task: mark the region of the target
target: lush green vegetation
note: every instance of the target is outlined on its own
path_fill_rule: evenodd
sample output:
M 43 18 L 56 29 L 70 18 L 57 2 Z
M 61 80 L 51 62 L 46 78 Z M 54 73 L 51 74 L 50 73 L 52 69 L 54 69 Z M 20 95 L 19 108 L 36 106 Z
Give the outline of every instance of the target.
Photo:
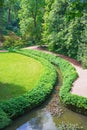
M 73 2 L 69 0 L 53 0 L 52 2 L 48 1 L 46 1 L 46 5 L 45 8 L 46 10 L 44 15 L 43 32 L 43 43 L 48 44 L 49 50 L 64 54 L 74 58 L 78 60 L 82 63 L 85 68 L 87 64 L 86 60 L 87 58 L 87 53 L 85 53 L 87 49 L 87 37 L 86 33 L 87 27 L 87 1 L 74 0 Z M 83 49 L 84 47 L 83 51 L 79 51 L 80 45 Z M 50 3 L 50 7 L 49 5 Z M 83 61 L 84 59 L 84 63 Z
M 42 1 L 36 0 L 0 0 L 0 47 L 7 49 L 8 48 L 19 48 L 31 45 L 39 44 L 41 45 L 45 44 L 48 45 L 48 49 L 57 53 L 60 53 L 76 59 L 81 62 L 84 68 L 87 68 L 87 0 L 40 0 Z M 0 102 L 1 109 L 0 114 L 0 122 L 2 122 L 0 128 L 4 127 L 6 125 L 10 122 L 9 118 L 14 117 L 19 115 L 25 111 L 25 109 L 31 109 L 41 103 L 51 91 L 55 83 L 56 77 L 56 73 L 54 68 L 48 61 L 58 66 L 62 72 L 63 78 L 63 84 L 60 91 L 60 95 L 62 102 L 72 109 L 77 108 L 76 110 L 87 115 L 87 99 L 76 95 L 72 95 L 70 92 L 72 85 L 73 81 L 77 78 L 77 74 L 74 68 L 67 62 L 60 58 L 48 54 L 44 54 L 40 52 L 34 51 L 22 51 L 24 50 L 16 52 L 30 56 L 23 60 L 22 58 L 26 56 L 22 56 L 19 61 L 18 54 L 14 54 L 15 56 L 13 59 L 13 53 L 9 53 L 11 57 L 5 58 L 5 55 L 9 54 L 0 54 L 0 90 L 1 88 L 0 95 L 0 99 L 2 100 L 6 98 L 13 98 L 8 100 Z M 36 61 L 31 58 L 36 59 L 42 63 L 42 66 L 38 61 L 37 63 L 39 66 L 36 65 Z M 17 96 L 24 93 L 27 93 L 22 96 Z M 29 66 L 32 61 L 32 68 Z M 24 80 L 20 81 L 24 76 Z M 38 83 L 37 78 L 40 79 Z M 37 70 L 33 67 L 36 66 Z M 20 61 L 24 61 L 21 64 Z M 26 60 L 26 65 L 24 64 Z M 35 72 L 37 72 L 37 77 Z M 35 81 L 33 85 L 33 80 Z M 29 69 L 29 74 L 28 71 L 28 67 Z M 12 85 L 14 88 L 13 90 Z M 27 72 L 27 74 L 24 73 Z M 20 90 L 21 87 L 21 92 Z
M 8 124 L 9 118 L 13 118 L 18 116 L 18 115 L 22 114 L 26 111 L 28 110 L 28 111 L 40 104 L 40 103 L 46 99 L 51 92 L 53 88 L 56 81 L 57 76 L 55 68 L 53 67 L 51 63 L 44 59 L 31 54 L 30 52 L 24 51 L 17 51 L 15 52 L 20 53 L 26 55 L 35 59 L 39 61 L 40 61 L 43 66 L 43 70 L 40 80 L 39 80 L 37 85 L 30 91 L 27 91 L 26 93 L 16 97 L 8 99 L 9 100 L 0 101 L 0 107 L 2 111 L 3 112 L 7 114 L 4 115 L 7 115 L 5 119 L 6 119 L 6 123 L 3 118 L 1 118 L 2 116 L 2 112 L 1 115 L 0 120 L 1 120 L 0 123 L 0 128 L 4 127 Z M 3 126 L 1 123 L 1 122 L 3 122 Z
M 86 115 L 87 115 L 87 98 L 76 95 L 70 93 L 70 91 L 72 87 L 72 85 L 75 80 L 78 76 L 78 75 L 75 70 L 75 69 L 69 62 L 64 60 L 65 59 L 61 59 L 60 57 L 55 56 L 52 54 L 47 54 L 43 52 L 39 51 L 31 50 L 27 50 L 24 52 L 29 53 L 33 53 L 31 54 L 36 55 L 42 57 L 43 57 L 49 61 L 53 64 L 57 65 L 60 69 L 62 73 L 63 79 L 63 83 L 60 90 L 59 94 L 62 102 L 68 107 L 71 109 L 80 113 L 82 113 Z
M 22 54 L 28 56 L 37 60 L 40 61 L 43 66 L 43 71 L 41 76 L 40 79 L 35 87 L 31 90 L 26 92 L 26 93 L 16 97 L 8 99 L 9 100 L 0 101 L 0 105 L 1 113 L 0 112 L 1 117 L 0 119 L 2 123 L 1 125 L 0 123 L 0 128 L 2 128 L 9 124 L 11 121 L 11 119 L 16 117 L 22 114 L 26 111 L 28 110 L 28 111 L 40 104 L 46 99 L 51 92 L 56 81 L 57 76 L 56 71 L 52 64 L 53 64 L 59 67 L 62 73 L 63 79 L 63 83 L 60 89 L 60 93 L 59 93 L 61 101 L 68 107 L 75 111 L 82 113 L 86 115 L 87 115 L 87 98 L 86 98 L 72 94 L 71 95 L 70 91 L 72 87 L 72 84 L 77 77 L 78 76 L 73 66 L 67 61 L 66 61 L 63 59 L 52 54 L 45 53 L 40 51 L 30 50 L 13 50 L 17 53 L 21 53 L 19 54 L 15 54 L 18 55 Z M 10 53 L 13 54 L 15 53 Z M 4 117 L 5 114 L 5 119 Z M 6 119 L 6 123 L 5 121 Z
M 84 68 L 87 68 L 87 51 L 86 53 L 87 47 L 87 0 L 40 0 L 42 1 L 36 0 L 8 0 L 2 0 L 0 4 L 0 17 L 1 15 L 0 22 L 0 47 L 2 44 L 5 48 L 10 47 L 20 47 L 38 44 L 44 44 L 48 45 L 49 50 L 64 54 L 74 58 L 81 62 Z M 79 51 L 82 46 L 83 50 L 84 51 Z
M 20 29 L 22 36 L 26 41 L 27 39 L 27 43 L 29 40 L 30 44 L 32 44 L 39 43 L 41 39 L 41 33 L 43 20 L 44 8 L 45 4 L 45 0 L 32 0 L 34 1 L 30 0 L 28 0 L 24 1 L 26 0 L 21 0 L 20 2 L 20 6 L 21 8 L 19 13 L 20 25 Z
M 4 128 L 5 126 L 10 125 L 8 124 L 12 122 L 11 121 L 8 117 L 6 113 L 0 108 L 0 129 Z
M 43 71 L 43 66 L 37 61 L 29 57 L 14 53 L 0 53 L 0 100 L 11 98 L 14 98 L 12 97 L 18 96 L 30 90 L 35 87 L 37 83 L 40 78 L 41 74 Z

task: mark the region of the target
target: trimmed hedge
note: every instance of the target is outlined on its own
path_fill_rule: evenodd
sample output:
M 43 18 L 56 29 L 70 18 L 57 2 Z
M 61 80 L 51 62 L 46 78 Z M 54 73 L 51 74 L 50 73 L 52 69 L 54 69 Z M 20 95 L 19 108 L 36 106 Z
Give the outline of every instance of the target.
M 11 121 L 7 116 L 5 112 L 0 108 L 0 129 L 4 128 L 3 127 L 8 125 Z
M 51 92 L 56 81 L 57 75 L 56 71 L 52 64 L 57 65 L 60 69 L 62 73 L 63 79 L 63 83 L 59 93 L 61 99 L 64 104 L 75 111 L 77 111 L 86 115 L 87 115 L 87 98 L 76 95 L 70 93 L 71 87 L 72 89 L 72 84 L 78 76 L 78 75 L 74 67 L 67 61 L 63 59 L 52 54 L 48 54 L 40 51 L 30 50 L 13 50 L 17 53 L 23 54 L 36 59 L 42 63 L 44 67 L 44 70 L 42 75 L 36 87 L 30 91 L 18 97 L 13 98 L 8 100 L 2 101 L 0 101 L 0 108 L 2 112 L 1 111 L 0 117 L 1 121 L 0 122 L 0 127 L 2 128 L 6 126 L 10 123 L 10 117 L 11 119 L 20 115 L 26 111 L 27 109 L 28 111 L 37 106 L 45 100 Z M 5 118 L 2 118 L 2 115 L 4 115 Z M 7 123 L 4 124 L 5 120 Z
M 67 61 L 59 57 L 52 54 L 45 53 L 40 51 L 34 50 L 24 50 L 25 52 L 30 53 L 37 56 L 42 57 L 46 59 L 52 63 L 58 66 L 60 69 L 62 73 L 63 77 L 63 83 L 59 93 L 61 99 L 64 104 L 71 109 L 77 112 L 87 115 L 87 98 L 73 94 L 71 94 L 70 90 L 72 89 L 73 83 L 76 79 L 78 76 L 78 75 L 74 67 Z
M 27 55 L 25 52 L 21 51 L 16 51 L 16 53 L 20 53 L 36 59 L 42 63 L 44 69 L 40 79 L 38 82 L 37 86 L 35 88 L 28 92 L 18 97 L 12 98 L 8 100 L 2 101 L 0 101 L 0 109 L 2 109 L 6 114 L 9 118 L 9 120 L 18 116 L 22 114 L 27 110 L 29 111 L 30 110 L 37 106 L 45 100 L 51 92 L 55 84 L 57 78 L 57 74 L 55 69 L 53 65 L 48 61 L 44 59 L 37 56 L 32 55 L 31 53 L 27 53 Z M 4 123 L 5 122 L 1 116 L 0 114 L 0 119 L 2 119 L 0 123 L 0 127 L 5 127 L 7 124 Z M 3 122 L 3 126 L 2 126 L 1 122 Z M 6 120 L 7 122 L 7 118 L 5 118 Z M 10 123 L 9 121 L 8 123 Z

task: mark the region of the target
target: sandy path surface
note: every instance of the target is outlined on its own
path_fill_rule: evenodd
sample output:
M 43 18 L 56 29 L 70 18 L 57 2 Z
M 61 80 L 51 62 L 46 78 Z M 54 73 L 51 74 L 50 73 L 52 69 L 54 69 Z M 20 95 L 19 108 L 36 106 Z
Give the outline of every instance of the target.
M 73 59 L 63 55 L 58 54 L 56 54 L 62 58 L 65 58 L 63 59 L 67 60 L 75 67 L 79 77 L 77 79 L 73 84 L 73 86 L 71 92 L 73 94 L 79 95 L 80 96 L 87 97 L 87 69 L 84 70 L 79 63 L 78 61 L 77 63 L 77 61 Z M 46 51 L 41 48 L 37 46 L 32 46 L 34 47 L 28 47 L 24 49 L 32 49 L 45 51 L 47 53 L 52 53 L 47 51 Z
M 6 50 L 0 50 L 0 52 L 9 52 Z
M 85 70 L 83 70 L 83 69 L 79 67 L 74 65 L 74 66 L 76 69 L 79 76 L 77 80 L 73 83 L 73 85 L 71 93 L 76 94 L 82 96 L 87 97 L 87 69 Z

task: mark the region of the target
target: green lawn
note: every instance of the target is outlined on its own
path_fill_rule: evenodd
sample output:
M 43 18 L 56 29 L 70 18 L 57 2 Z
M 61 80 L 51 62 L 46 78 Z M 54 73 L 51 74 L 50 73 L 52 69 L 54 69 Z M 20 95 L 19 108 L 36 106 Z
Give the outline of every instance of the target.
M 13 97 L 18 96 L 30 90 L 35 87 L 35 86 L 40 78 L 41 74 L 43 70 L 43 67 L 41 63 L 34 59 L 20 54 L 15 53 L 11 53 L 10 52 L 6 53 L 0 53 L 0 100 L 7 99 Z

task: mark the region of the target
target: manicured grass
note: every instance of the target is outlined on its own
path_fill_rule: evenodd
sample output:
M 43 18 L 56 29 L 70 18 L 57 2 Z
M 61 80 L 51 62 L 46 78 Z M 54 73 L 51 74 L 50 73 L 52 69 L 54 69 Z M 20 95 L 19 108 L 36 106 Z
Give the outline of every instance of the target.
M 1 101 L 0 102 L 0 128 L 4 128 L 5 127 L 9 124 L 10 124 L 11 120 L 12 119 L 17 117 L 22 114 L 27 110 L 29 111 L 30 110 L 34 108 L 39 105 L 41 105 L 42 102 L 46 100 L 46 99 L 52 91 L 55 84 L 57 78 L 57 74 L 55 69 L 53 65 L 47 60 L 45 60 L 45 59 L 35 55 L 33 55 L 30 53 L 25 51 L 15 50 L 17 53 L 25 55 L 29 57 L 31 57 L 35 59 L 41 63 L 42 64 L 43 72 L 42 71 L 41 76 L 38 82 L 34 88 L 30 91 L 29 91 L 24 94 L 20 96 L 14 97 L 7 100 Z
M 43 70 L 43 65 L 41 63 L 34 59 L 20 54 L 12 53 L 9 52 L 5 53 L 0 53 L 0 100 L 12 98 L 20 95 L 23 94 L 28 91 L 35 87 L 38 81 L 39 80 Z

